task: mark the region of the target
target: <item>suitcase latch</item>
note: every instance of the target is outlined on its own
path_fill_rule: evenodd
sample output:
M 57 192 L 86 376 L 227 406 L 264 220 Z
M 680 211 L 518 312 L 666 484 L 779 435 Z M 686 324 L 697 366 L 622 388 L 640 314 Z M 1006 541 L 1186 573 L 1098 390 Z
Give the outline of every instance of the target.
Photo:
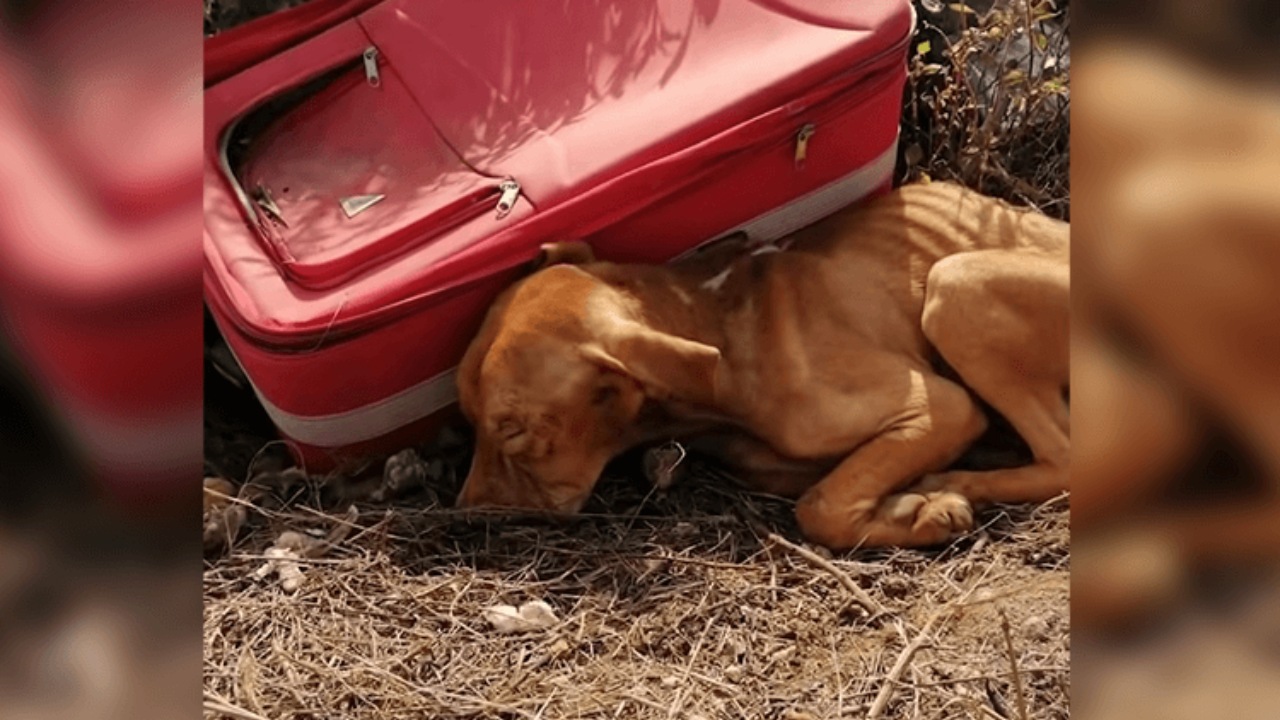
M 803 126 L 799 131 L 796 137 L 794 156 L 795 167 L 799 169 L 803 168 L 807 160 L 808 148 L 809 143 L 816 130 L 816 126 L 810 123 Z
M 370 86 L 375 87 L 379 87 L 380 83 L 380 77 L 378 67 L 378 51 L 376 47 L 372 46 L 366 48 L 363 54 L 363 60 L 366 78 Z
M 258 184 L 253 190 L 252 194 L 255 202 L 268 216 L 271 219 L 285 227 L 288 227 L 288 223 L 284 219 L 283 215 L 279 207 L 274 200 L 269 189 L 264 184 Z
M 506 179 L 498 187 L 501 193 L 496 206 L 496 218 L 500 220 L 506 217 L 513 209 L 520 195 L 521 188 L 518 182 L 513 179 Z

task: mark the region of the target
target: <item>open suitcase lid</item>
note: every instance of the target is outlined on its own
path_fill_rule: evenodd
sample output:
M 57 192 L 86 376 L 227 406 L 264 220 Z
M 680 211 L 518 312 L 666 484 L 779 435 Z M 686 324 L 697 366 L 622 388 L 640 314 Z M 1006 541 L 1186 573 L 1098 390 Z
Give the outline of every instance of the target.
M 488 4 L 386 0 L 359 15 L 206 89 L 206 261 L 216 281 L 214 290 L 253 335 L 279 338 L 357 323 L 362 315 L 378 313 L 481 267 L 494 253 L 517 254 L 511 243 L 545 239 L 576 224 L 557 220 L 583 196 L 613 184 L 615 191 L 591 213 L 596 223 L 638 194 L 647 195 L 711 162 L 695 155 L 780 132 L 789 139 L 793 118 L 816 94 L 855 80 L 873 63 L 899 65 L 914 22 L 907 0 L 642 0 L 638 2 L 502 3 Z

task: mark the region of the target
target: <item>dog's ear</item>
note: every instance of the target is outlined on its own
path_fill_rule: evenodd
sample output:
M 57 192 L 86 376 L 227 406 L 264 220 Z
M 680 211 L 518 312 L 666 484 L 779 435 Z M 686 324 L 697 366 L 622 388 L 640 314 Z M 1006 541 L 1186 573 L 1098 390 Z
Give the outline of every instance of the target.
M 562 264 L 582 264 L 595 261 L 594 253 L 590 245 L 581 241 L 563 241 L 543 244 L 537 257 L 532 264 L 532 270 L 537 270 L 551 265 Z
M 714 404 L 716 379 L 721 357 L 717 348 L 654 330 L 636 322 L 624 322 L 615 327 L 602 340 L 583 345 L 583 355 L 599 366 L 631 377 L 644 387 L 647 394 L 662 399 L 675 399 L 705 405 Z

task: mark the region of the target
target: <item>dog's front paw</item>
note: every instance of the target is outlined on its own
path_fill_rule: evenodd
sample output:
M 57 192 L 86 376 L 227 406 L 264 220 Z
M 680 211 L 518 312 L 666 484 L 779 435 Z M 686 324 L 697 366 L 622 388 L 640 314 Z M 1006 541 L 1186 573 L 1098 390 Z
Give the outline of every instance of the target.
M 910 528 L 913 544 L 918 545 L 936 544 L 946 542 L 972 529 L 974 522 L 972 506 L 964 496 L 953 492 L 910 492 L 887 497 L 881 509 L 881 515 L 890 522 Z
M 953 492 L 929 492 L 924 495 L 926 502 L 918 509 L 912 528 L 913 532 L 932 535 L 937 534 L 945 540 L 972 530 L 974 523 L 973 507 L 964 496 Z

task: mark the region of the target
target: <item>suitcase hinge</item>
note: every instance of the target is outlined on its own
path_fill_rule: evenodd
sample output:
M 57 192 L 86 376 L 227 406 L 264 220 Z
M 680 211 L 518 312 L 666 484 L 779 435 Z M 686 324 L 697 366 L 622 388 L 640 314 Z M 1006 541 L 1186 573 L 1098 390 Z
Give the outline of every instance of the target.
M 380 84 L 380 77 L 378 67 L 378 49 L 374 46 L 370 46 L 363 52 L 363 59 L 366 78 L 370 86 L 377 88 Z
M 506 217 L 513 209 L 520 195 L 521 188 L 518 182 L 513 179 L 506 179 L 499 186 L 501 194 L 496 206 L 496 217 L 500 220 Z
M 795 165 L 797 169 L 803 168 L 807 160 L 808 148 L 809 143 L 816 130 L 815 124 L 810 123 L 803 126 L 799 131 L 796 137 L 795 151 L 794 156 Z

